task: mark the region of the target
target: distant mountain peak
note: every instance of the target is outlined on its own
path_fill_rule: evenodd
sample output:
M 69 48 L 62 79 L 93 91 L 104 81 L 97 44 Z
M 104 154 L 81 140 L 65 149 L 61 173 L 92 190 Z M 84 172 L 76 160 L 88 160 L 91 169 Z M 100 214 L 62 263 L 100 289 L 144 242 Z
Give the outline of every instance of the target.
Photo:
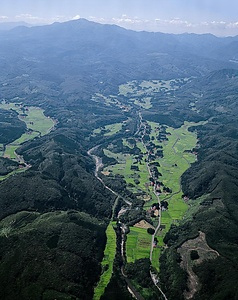
M 27 27 L 32 27 L 35 25 L 27 23 L 23 21 L 19 21 L 21 22 L 4 22 L 0 23 L 0 30 L 10 30 L 15 28 L 18 27 L 22 26 Z

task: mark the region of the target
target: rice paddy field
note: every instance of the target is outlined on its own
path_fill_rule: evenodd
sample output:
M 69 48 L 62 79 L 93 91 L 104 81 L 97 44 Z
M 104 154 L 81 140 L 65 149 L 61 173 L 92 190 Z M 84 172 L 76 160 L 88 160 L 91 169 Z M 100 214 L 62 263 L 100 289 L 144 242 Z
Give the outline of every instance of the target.
M 28 109 L 27 116 L 23 119 L 22 120 L 26 123 L 27 127 L 28 128 L 36 132 L 39 132 L 41 136 L 48 134 L 51 129 L 52 129 L 54 125 L 54 121 L 50 118 L 45 116 L 43 110 L 39 108 L 35 107 L 29 107 Z
M 0 105 L 1 109 L 9 110 L 13 110 L 17 112 L 19 119 L 23 121 L 26 125 L 28 130 L 26 133 L 22 134 L 20 138 L 17 139 L 11 143 L 5 146 L 5 150 L 0 152 L 1 156 L 14 160 L 16 160 L 20 163 L 24 163 L 23 159 L 17 156 L 16 151 L 20 146 L 23 143 L 32 139 L 36 137 L 45 135 L 50 132 L 56 123 L 50 118 L 45 116 L 43 110 L 39 108 L 35 107 L 23 107 L 22 105 L 13 103 L 8 103 L 2 102 Z M 15 174 L 26 170 L 26 168 L 21 168 L 23 169 L 16 170 L 5 176 L 0 176 L 0 181 L 4 180 L 10 176 Z M 3 145 L 1 145 L 1 149 L 3 149 Z
M 118 162 L 117 164 L 109 166 L 104 169 L 104 171 L 112 173 L 112 174 L 116 174 L 123 175 L 127 184 L 132 184 L 133 186 L 134 187 L 129 186 L 128 189 L 135 193 L 141 191 L 145 192 L 149 196 L 153 199 L 154 199 L 153 189 L 149 184 L 149 175 L 145 160 L 143 160 L 140 165 L 140 163 L 136 163 L 136 160 L 134 155 L 128 154 L 116 153 L 116 154 L 112 152 L 107 149 L 104 149 L 104 154 L 109 157 L 111 157 L 117 160 Z M 131 165 L 139 167 L 139 171 L 131 170 Z M 135 183 L 135 179 L 139 181 L 139 183 Z
M 168 141 L 162 143 L 164 157 L 159 160 L 160 165 L 159 170 L 162 175 L 160 179 L 165 185 L 172 189 L 172 193 L 167 195 L 162 193 L 160 196 L 160 200 L 166 200 L 169 204 L 168 210 L 161 211 L 161 220 L 162 230 L 159 230 L 157 234 L 158 243 L 158 247 L 153 250 L 152 263 L 155 268 L 159 271 L 159 256 L 164 246 L 163 239 L 165 235 L 169 230 L 171 224 L 177 224 L 182 220 L 188 208 L 188 204 L 182 199 L 181 180 L 182 175 L 190 166 L 190 164 L 196 161 L 196 156 L 190 152 L 196 145 L 197 141 L 196 133 L 188 131 L 188 127 L 194 126 L 199 124 L 189 123 L 185 122 L 183 126 L 177 129 L 168 127 L 166 131 L 171 135 L 168 135 Z M 154 123 L 150 123 L 151 127 L 154 128 L 159 124 Z
M 116 226 L 116 222 L 110 222 L 108 226 L 106 231 L 107 241 L 106 247 L 104 253 L 104 257 L 101 265 L 102 265 L 103 272 L 97 285 L 94 291 L 94 295 L 93 300 L 100 300 L 101 297 L 104 293 L 105 289 L 110 281 L 113 271 L 113 264 L 116 252 L 116 234 L 112 226 Z
M 110 136 L 115 134 L 119 132 L 122 128 L 122 123 L 114 123 L 114 124 L 103 126 L 105 127 L 99 127 L 101 128 L 94 129 L 93 134 L 93 136 L 96 136 L 98 134 L 103 134 L 105 136 Z
M 196 133 L 188 131 L 188 127 L 199 125 L 199 124 L 185 122 L 184 125 L 176 129 L 168 127 L 166 129 L 168 141 L 159 142 L 157 139 L 158 131 L 160 124 L 152 122 L 147 122 L 151 127 L 151 132 L 150 137 L 155 145 L 159 145 L 163 147 L 163 158 L 156 159 L 154 162 L 158 162 L 161 166 L 157 168 L 162 175 L 159 177 L 159 181 L 162 181 L 166 187 L 172 188 L 172 193 L 168 194 L 164 193 L 160 194 L 160 201 L 165 200 L 169 203 L 168 210 L 160 211 L 161 219 L 161 229 L 157 232 L 158 246 L 153 249 L 152 264 L 159 271 L 159 257 L 164 246 L 163 239 L 172 224 L 176 224 L 182 220 L 188 208 L 188 204 L 182 199 L 181 180 L 181 176 L 190 166 L 190 164 L 196 161 L 196 156 L 190 151 L 196 146 L 197 140 Z M 150 200 L 144 203 L 144 209 L 148 210 L 154 202 L 159 201 L 153 192 L 153 188 L 149 184 L 149 172 L 145 161 L 146 157 L 146 150 L 142 142 L 137 140 L 137 147 L 140 148 L 144 156 L 141 162 L 137 163 L 134 156 L 130 154 L 114 153 L 104 148 L 104 154 L 117 160 L 117 164 L 110 166 L 104 169 L 110 173 L 123 175 L 131 191 L 135 192 L 142 191 L 148 195 Z M 150 254 L 151 241 L 151 237 L 144 228 L 140 228 L 130 227 L 130 232 L 127 236 L 126 247 L 127 262 L 133 262 L 137 259 L 142 258 L 149 258 Z M 139 171 L 130 170 L 132 165 L 137 166 Z M 128 145 L 127 141 L 123 140 L 124 145 Z M 135 185 L 135 178 L 140 182 Z
M 147 230 L 142 228 L 130 227 L 130 233 L 127 235 L 126 248 L 127 263 L 135 262 L 135 260 L 142 258 L 148 258 L 150 257 L 151 239 L 151 235 L 147 233 Z
M 25 107 L 24 111 L 22 110 L 21 106 L 17 105 L 14 103 L 0 103 L 0 108 L 7 110 L 11 109 L 16 111 L 19 115 L 19 117 L 22 121 L 26 123 L 28 129 L 30 129 L 36 132 L 38 132 L 38 135 L 42 135 L 42 136 L 48 133 L 52 129 L 54 125 L 54 121 L 50 118 L 45 116 L 44 112 L 41 108 L 35 107 Z M 17 142 L 21 143 L 27 140 L 25 136 L 17 140 L 19 141 Z M 23 117 L 23 112 L 26 115 L 24 116 Z

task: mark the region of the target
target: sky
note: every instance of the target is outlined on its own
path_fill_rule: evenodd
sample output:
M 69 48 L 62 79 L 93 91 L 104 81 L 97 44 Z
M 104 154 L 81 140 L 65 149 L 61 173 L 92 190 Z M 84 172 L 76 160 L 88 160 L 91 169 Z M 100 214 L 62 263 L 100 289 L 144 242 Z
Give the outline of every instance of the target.
M 23 21 L 33 24 L 46 24 L 56 22 L 63 22 L 80 18 L 84 18 L 101 23 L 115 24 L 129 29 L 173 33 L 182 33 L 186 32 L 201 33 L 211 33 L 220 36 L 238 35 L 238 0 L 0 0 L 0 22 L 10 22 Z

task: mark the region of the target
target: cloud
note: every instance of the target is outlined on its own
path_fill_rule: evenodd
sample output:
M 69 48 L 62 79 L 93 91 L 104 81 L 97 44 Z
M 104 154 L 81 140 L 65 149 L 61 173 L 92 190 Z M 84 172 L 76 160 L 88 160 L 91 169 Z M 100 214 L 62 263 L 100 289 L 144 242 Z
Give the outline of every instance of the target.
M 80 19 L 80 15 L 77 14 L 77 15 L 72 18 L 72 20 L 76 20 Z
M 12 21 L 24 21 L 33 24 L 50 24 L 56 22 L 65 22 L 73 19 L 74 18 L 75 20 L 81 17 L 78 15 L 74 17 L 73 18 L 62 15 L 57 15 L 51 18 L 45 18 L 37 16 L 35 16 L 31 14 L 26 13 L 24 14 L 16 15 Z
M 0 20 L 7 20 L 8 18 L 8 16 L 3 16 L 5 15 L 1 16 L 0 15 Z
M 18 19 L 28 21 L 28 20 L 33 21 L 42 21 L 43 19 L 43 18 L 36 16 L 34 16 L 30 14 L 19 14 L 21 15 L 17 15 L 16 14 L 15 19 Z
M 238 21 L 232 22 L 226 22 L 223 20 L 217 20 L 198 22 L 194 22 L 189 20 L 178 18 L 164 19 L 158 16 L 157 18 L 151 20 L 147 19 L 140 18 L 137 16 L 131 16 L 124 14 L 118 17 L 107 18 L 91 16 L 86 18 L 92 21 L 104 24 L 115 24 L 122 27 L 138 31 L 142 31 L 142 30 L 155 32 L 176 33 L 182 33 L 186 32 L 191 33 L 211 33 L 219 36 L 238 35 Z M 34 24 L 40 23 L 43 24 L 57 22 L 63 22 L 71 20 L 76 20 L 82 17 L 78 14 L 74 16 L 70 16 L 58 15 L 48 19 L 39 17 L 27 13 L 19 15 L 15 16 L 14 20 L 20 21 L 19 20 Z M 0 20 L 5 21 L 8 17 L 4 16 L 0 16 Z
M 238 22 L 234 22 L 232 23 L 228 23 L 227 26 L 229 28 L 236 28 L 237 30 L 238 26 Z
M 217 35 L 223 36 L 232 35 L 238 35 L 238 22 L 226 22 L 222 20 L 218 21 L 193 22 L 177 18 L 165 19 L 157 18 L 153 20 L 144 19 L 136 17 L 131 17 L 124 14 L 120 17 L 108 19 L 93 17 L 92 16 L 88 19 L 101 23 L 115 24 L 125 28 L 139 31 L 143 30 L 159 32 L 159 31 L 169 33 L 182 33 L 186 32 L 191 33 L 211 33 Z

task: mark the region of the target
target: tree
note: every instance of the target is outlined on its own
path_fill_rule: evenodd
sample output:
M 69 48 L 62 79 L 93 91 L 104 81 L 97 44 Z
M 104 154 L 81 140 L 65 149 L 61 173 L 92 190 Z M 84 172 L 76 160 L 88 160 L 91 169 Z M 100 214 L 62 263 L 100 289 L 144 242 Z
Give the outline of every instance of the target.
M 153 228 L 148 228 L 147 230 L 147 234 L 148 233 L 152 235 L 156 232 L 155 231 Z
M 194 260 L 199 259 L 199 255 L 197 250 L 192 250 L 190 253 L 191 260 Z

